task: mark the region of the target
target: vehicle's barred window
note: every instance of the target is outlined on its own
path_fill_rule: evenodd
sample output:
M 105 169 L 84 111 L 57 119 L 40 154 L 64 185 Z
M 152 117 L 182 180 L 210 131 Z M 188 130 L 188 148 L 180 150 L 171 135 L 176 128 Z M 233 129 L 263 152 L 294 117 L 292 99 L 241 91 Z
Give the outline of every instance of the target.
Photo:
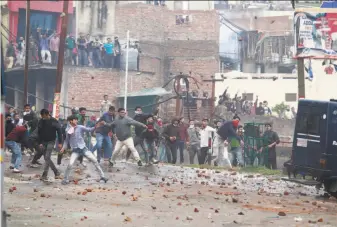
M 297 130 L 299 133 L 312 134 L 319 134 L 319 129 L 320 129 L 319 125 L 320 121 L 320 117 L 319 115 L 307 114 L 301 114 L 298 119 Z

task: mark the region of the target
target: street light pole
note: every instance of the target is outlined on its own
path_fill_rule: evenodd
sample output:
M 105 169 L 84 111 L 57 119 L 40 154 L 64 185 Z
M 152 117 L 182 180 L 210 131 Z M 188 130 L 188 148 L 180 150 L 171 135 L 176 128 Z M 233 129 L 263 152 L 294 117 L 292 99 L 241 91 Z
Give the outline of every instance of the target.
M 127 36 L 126 43 L 127 41 L 126 52 L 126 56 L 125 73 L 125 84 L 124 87 L 125 85 L 124 104 L 124 109 L 127 110 L 127 101 L 128 85 L 128 68 L 129 52 L 129 29 L 127 32 Z
M 62 20 L 61 32 L 60 37 L 60 41 L 58 61 L 57 67 L 56 84 L 54 99 L 53 112 L 53 117 L 57 119 L 58 119 L 60 110 L 60 95 L 62 83 L 63 67 L 64 61 L 64 57 L 65 43 L 67 31 L 68 15 L 68 9 L 69 1 L 63 1 L 63 13 L 61 14 Z
M 176 117 L 180 117 L 181 109 L 181 105 L 180 107 L 181 101 L 180 97 L 177 97 L 176 100 Z M 181 79 L 180 77 L 177 81 L 177 92 L 180 93 L 181 87 Z
M 28 103 L 28 79 L 29 61 L 29 49 L 30 25 L 30 1 L 28 0 L 26 2 L 26 22 L 25 41 L 25 58 L 24 77 L 24 104 Z

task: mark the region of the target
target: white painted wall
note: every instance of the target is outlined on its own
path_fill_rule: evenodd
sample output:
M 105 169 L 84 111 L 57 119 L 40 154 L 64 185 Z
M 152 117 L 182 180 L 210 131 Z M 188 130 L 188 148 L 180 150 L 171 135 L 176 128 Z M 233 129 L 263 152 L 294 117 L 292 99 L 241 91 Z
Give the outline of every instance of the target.
M 233 98 L 236 92 L 239 92 L 240 97 L 242 93 L 253 93 L 255 99 L 258 94 L 259 100 L 262 101 L 266 100 L 272 107 L 279 103 L 283 102 L 291 106 L 297 107 L 297 102 L 285 102 L 285 93 L 297 93 L 298 87 L 297 79 L 280 79 L 284 76 L 293 76 L 290 74 L 259 74 L 265 76 L 279 76 L 278 80 L 274 81 L 270 79 L 225 79 L 225 82 L 216 82 L 215 94 L 217 97 L 223 93 L 227 86 L 229 87 L 228 91 Z M 305 80 L 306 98 L 311 99 L 327 101 L 332 98 L 337 99 L 337 73 L 330 75 L 325 74 L 324 69 L 327 66 L 322 66 L 322 60 L 312 60 L 312 64 L 314 77 L 314 81 Z M 235 71 L 222 75 L 231 77 L 240 76 L 246 76 L 251 77 L 251 75 L 255 76 L 258 74 L 249 74 Z M 220 74 L 216 74 L 216 78 L 221 78 Z M 306 60 L 306 65 L 309 63 Z
M 236 11 L 232 10 L 232 11 L 225 10 L 221 10 L 220 13 L 224 13 L 224 16 L 229 19 L 244 18 L 249 18 L 257 16 L 258 17 L 265 17 L 284 16 L 288 16 L 292 18 L 294 14 L 294 11 L 272 11 L 261 9 L 252 9 L 250 10 L 246 10 Z
M 171 10 L 178 10 L 176 9 L 175 8 L 175 2 L 182 2 L 183 11 L 184 10 L 213 10 L 214 8 L 214 1 L 165 1 L 165 5 Z

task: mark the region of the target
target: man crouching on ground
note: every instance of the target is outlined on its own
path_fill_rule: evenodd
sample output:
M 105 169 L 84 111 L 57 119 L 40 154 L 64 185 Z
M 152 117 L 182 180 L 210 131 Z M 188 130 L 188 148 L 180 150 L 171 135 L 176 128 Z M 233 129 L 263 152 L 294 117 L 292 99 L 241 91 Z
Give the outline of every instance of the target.
M 104 122 L 101 122 L 95 125 L 95 127 L 89 128 L 78 124 L 78 119 L 76 115 L 71 115 L 67 119 L 71 127 L 66 131 L 66 138 L 64 142 L 63 146 L 60 152 L 63 153 L 67 147 L 68 143 L 69 143 L 72 150 L 72 155 L 71 153 L 70 161 L 65 173 L 64 179 L 62 182 L 63 186 L 69 183 L 69 177 L 71 169 L 75 162 L 79 157 L 84 156 L 91 162 L 95 165 L 96 169 L 100 175 L 100 179 L 106 183 L 108 180 L 104 175 L 104 173 L 98 162 L 93 154 L 86 146 L 83 136 L 85 132 L 93 132 L 96 128 L 96 127 L 100 126 L 104 124 Z

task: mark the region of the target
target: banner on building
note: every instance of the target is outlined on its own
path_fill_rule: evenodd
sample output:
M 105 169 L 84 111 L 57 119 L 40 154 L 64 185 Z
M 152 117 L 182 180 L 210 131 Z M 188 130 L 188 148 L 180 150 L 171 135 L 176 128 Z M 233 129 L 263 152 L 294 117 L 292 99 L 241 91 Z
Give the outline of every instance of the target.
M 295 12 L 294 19 L 295 43 L 295 57 L 304 58 L 331 59 L 337 59 L 337 12 L 328 13 L 321 11 L 325 9 L 317 10 L 308 9 L 308 11 L 304 12 Z

